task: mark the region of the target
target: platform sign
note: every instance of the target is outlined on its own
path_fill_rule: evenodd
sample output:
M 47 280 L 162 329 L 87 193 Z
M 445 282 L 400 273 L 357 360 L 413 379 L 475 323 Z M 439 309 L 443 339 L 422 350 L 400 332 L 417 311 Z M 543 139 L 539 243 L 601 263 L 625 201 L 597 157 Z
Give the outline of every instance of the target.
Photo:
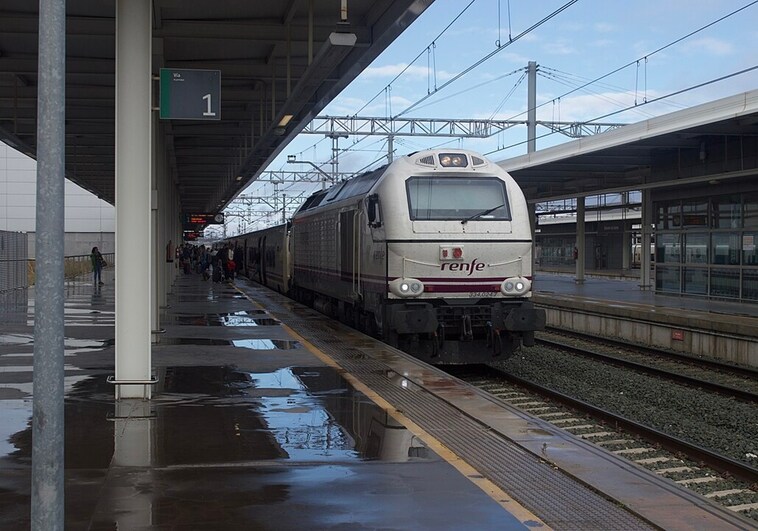
M 160 72 L 160 119 L 213 120 L 220 120 L 220 70 L 214 70 L 174 69 L 162 68 Z
M 201 233 L 199 232 L 185 231 L 183 233 L 183 237 L 184 241 L 194 241 L 201 237 Z

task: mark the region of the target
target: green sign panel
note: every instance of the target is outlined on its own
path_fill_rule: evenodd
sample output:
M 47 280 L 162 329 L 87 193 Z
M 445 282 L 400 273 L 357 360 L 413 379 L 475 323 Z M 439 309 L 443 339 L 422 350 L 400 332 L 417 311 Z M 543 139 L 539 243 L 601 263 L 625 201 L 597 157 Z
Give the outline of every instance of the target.
M 220 70 L 213 70 L 167 69 L 160 69 L 160 119 L 213 120 L 220 120 Z

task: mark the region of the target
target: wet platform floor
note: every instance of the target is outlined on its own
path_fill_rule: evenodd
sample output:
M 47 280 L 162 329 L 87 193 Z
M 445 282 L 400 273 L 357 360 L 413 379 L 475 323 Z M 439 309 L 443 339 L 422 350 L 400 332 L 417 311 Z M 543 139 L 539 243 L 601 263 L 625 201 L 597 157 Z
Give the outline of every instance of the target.
M 318 359 L 278 321 L 230 286 L 199 281 L 195 276 L 179 278 L 161 324 L 167 329 L 153 349 L 153 366 L 160 381 L 151 400 L 115 400 L 107 376 L 113 374 L 113 280 L 106 275 L 106 285 L 98 289 L 85 282 L 67 284 L 66 319 L 65 425 L 66 529 L 432 529 L 519 529 L 540 524 L 515 517 L 343 378 L 339 371 Z M 29 529 L 30 513 L 33 291 L 26 301 L 18 295 L 2 306 L 3 325 L 0 331 L 0 530 Z

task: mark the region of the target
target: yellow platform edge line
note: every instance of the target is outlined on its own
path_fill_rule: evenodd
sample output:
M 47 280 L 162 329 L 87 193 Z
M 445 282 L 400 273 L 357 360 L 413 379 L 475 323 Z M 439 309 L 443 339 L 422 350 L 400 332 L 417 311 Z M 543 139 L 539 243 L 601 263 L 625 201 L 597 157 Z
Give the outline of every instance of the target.
M 389 415 L 416 436 L 423 440 L 428 446 L 508 512 L 518 519 L 526 526 L 547 530 L 552 529 L 535 515 L 512 498 L 504 491 L 488 479 L 484 477 L 474 468 L 432 435 L 400 412 L 372 389 L 360 381 L 325 353 L 309 342 L 299 334 L 288 326 L 282 323 L 285 330 L 299 341 L 313 354 L 327 365 L 340 370 L 340 374 L 356 389 L 364 394 Z
M 547 531 L 553 531 L 550 527 L 538 517 L 511 497 L 504 491 L 490 480 L 484 477 L 472 466 L 432 435 L 400 412 L 372 389 L 360 381 L 332 358 L 307 340 L 288 325 L 280 323 L 284 330 L 303 345 L 322 362 L 335 369 L 356 389 L 364 394 L 378 406 L 394 419 L 419 438 L 446 461 L 486 494 L 505 510 L 511 514 L 527 527 Z M 238 291 L 260 309 L 267 310 L 261 304 L 249 297 L 247 293 L 235 286 Z

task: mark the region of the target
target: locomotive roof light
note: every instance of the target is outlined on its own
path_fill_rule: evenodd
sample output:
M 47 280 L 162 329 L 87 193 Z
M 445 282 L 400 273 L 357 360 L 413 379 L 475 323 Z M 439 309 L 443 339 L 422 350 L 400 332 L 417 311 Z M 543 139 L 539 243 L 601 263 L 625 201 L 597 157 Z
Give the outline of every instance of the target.
M 439 156 L 440 165 L 443 167 L 455 167 L 462 168 L 468 166 L 468 161 L 466 155 L 462 153 L 440 153 Z
M 501 293 L 506 296 L 522 296 L 531 290 L 531 283 L 526 277 L 511 277 L 504 280 L 501 285 Z
M 401 297 L 415 297 L 422 294 L 424 291 L 424 284 L 419 280 L 411 278 L 400 278 L 392 281 L 389 284 L 390 291 L 395 295 Z

